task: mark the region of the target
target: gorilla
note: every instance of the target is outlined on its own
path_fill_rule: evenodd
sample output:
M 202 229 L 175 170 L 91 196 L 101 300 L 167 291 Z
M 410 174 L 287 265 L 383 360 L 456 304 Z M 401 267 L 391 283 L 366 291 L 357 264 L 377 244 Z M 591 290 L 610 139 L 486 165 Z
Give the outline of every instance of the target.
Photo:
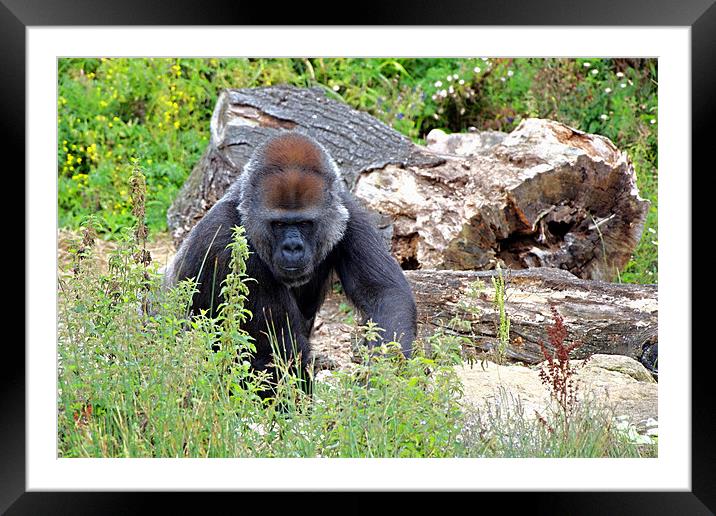
M 288 359 L 299 359 L 305 374 L 311 361 L 310 338 L 316 313 L 322 305 L 335 272 L 348 299 L 365 320 L 371 320 L 383 329 L 382 340 L 399 342 L 404 355 L 409 358 L 416 331 L 416 305 L 408 282 L 366 213 L 344 187 L 337 166 L 324 147 L 310 137 L 297 132 L 283 132 L 265 142 L 256 149 L 237 180 L 197 224 L 183 242 L 166 272 L 165 285 L 172 285 L 186 278 L 193 278 L 199 283 L 191 305 L 194 315 L 204 308 L 214 315 L 221 302 L 221 283 L 229 272 L 230 249 L 226 249 L 232 238 L 232 227 L 239 225 L 244 227 L 250 250 L 247 268 L 249 291 L 247 306 L 254 316 L 244 327 L 255 341 L 256 350 L 251 367 L 274 374 L 269 333 L 275 334 L 281 351 Z

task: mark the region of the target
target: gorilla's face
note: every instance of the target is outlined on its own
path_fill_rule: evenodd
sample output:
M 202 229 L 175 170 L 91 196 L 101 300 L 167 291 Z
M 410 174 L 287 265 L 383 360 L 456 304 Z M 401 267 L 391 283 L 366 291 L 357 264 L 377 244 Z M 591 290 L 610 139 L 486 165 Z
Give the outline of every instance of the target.
M 336 166 L 321 147 L 308 137 L 297 134 L 290 134 L 269 141 L 255 152 L 237 183 L 240 193 L 239 211 L 250 242 L 263 262 L 268 266 L 277 280 L 291 287 L 303 285 L 311 279 L 315 269 L 327 256 L 343 237 L 349 216 L 342 197 L 343 189 Z
M 272 239 L 271 268 L 275 277 L 289 286 L 298 286 L 308 281 L 312 275 L 315 265 L 316 246 L 315 241 L 315 222 L 309 218 L 282 217 L 269 222 Z

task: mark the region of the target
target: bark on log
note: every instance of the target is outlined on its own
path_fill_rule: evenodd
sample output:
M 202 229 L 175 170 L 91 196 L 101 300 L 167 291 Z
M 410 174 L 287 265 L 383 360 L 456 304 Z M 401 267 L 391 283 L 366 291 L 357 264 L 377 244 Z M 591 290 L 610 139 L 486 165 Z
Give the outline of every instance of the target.
M 378 213 L 394 254 L 404 268 L 492 269 L 499 261 L 507 268 L 550 267 L 565 269 L 582 278 L 612 280 L 627 263 L 640 238 L 649 203 L 639 197 L 634 171 L 627 157 L 604 137 L 587 134 L 553 121 L 526 119 L 508 136 L 483 139 L 479 150 L 460 157 L 460 144 L 431 150 L 418 146 L 369 115 L 327 98 L 323 90 L 286 87 L 263 88 L 225 91 L 220 96 L 212 118 L 210 144 L 168 212 L 168 224 L 177 246 L 197 221 L 217 201 L 240 172 L 255 146 L 269 135 L 288 128 L 306 132 L 325 145 L 341 168 L 345 183 L 371 209 Z
M 506 313 L 510 320 L 510 342 L 506 349 L 506 358 L 532 364 L 545 360 L 538 343 L 543 342 L 552 352 L 546 329 L 555 323 L 549 308 L 552 302 L 564 320 L 568 333 L 567 341 L 580 341 L 581 345 L 572 354 L 573 358 L 584 358 L 595 353 L 626 355 L 641 361 L 645 354 L 648 359 L 647 367 L 653 366 L 658 338 L 658 291 L 656 285 L 618 284 L 598 281 L 582 280 L 563 270 L 547 268 L 501 271 L 506 284 Z M 422 270 L 405 272 L 414 291 L 418 308 L 418 334 L 425 339 L 440 329 L 449 333 L 466 336 L 481 351 L 487 352 L 496 349 L 499 315 L 494 304 L 494 290 L 492 279 L 497 275 L 496 271 L 467 271 Z M 448 323 L 454 317 L 472 321 L 470 329 L 460 328 Z M 478 296 L 471 296 L 467 293 L 477 280 L 485 285 Z M 461 303 L 477 309 L 477 315 L 473 317 L 470 310 L 466 310 Z

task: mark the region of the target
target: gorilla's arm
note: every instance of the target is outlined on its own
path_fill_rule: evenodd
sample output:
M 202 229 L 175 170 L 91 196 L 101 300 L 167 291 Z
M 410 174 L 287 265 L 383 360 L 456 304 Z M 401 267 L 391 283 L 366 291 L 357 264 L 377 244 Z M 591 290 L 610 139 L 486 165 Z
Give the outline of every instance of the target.
M 336 270 L 346 295 L 366 319 L 370 319 L 385 330 L 383 334 L 383 340 L 396 340 L 400 342 L 405 355 L 410 356 L 416 330 L 416 305 L 409 285 L 397 261 L 390 255 L 382 239 L 364 211 L 353 202 L 349 200 L 346 204 L 350 212 L 350 216 L 344 237 L 339 245 L 338 261 L 336 265 Z

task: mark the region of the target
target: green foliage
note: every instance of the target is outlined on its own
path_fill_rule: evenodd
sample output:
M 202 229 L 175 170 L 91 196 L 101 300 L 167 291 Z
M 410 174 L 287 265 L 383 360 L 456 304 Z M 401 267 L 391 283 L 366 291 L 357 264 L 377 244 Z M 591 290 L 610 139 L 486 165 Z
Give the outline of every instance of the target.
M 506 313 L 505 307 L 506 293 L 506 288 L 505 283 L 500 266 L 498 264 L 497 269 L 497 276 L 493 277 L 492 281 L 495 291 L 493 303 L 498 314 L 497 329 L 498 344 L 495 355 L 498 364 L 504 363 L 507 348 L 509 343 L 510 320 Z
M 641 193 L 652 202 L 643 238 L 633 258 L 620 277 L 625 282 L 655 282 L 657 269 L 657 75 L 656 60 L 596 59 L 559 59 L 329 58 L 295 59 L 198 58 L 182 59 L 154 58 L 75 58 L 58 60 L 58 185 L 60 226 L 77 227 L 89 214 L 97 214 L 102 220 L 101 232 L 115 235 L 132 222 L 129 181 L 134 157 L 142 164 L 147 183 L 146 217 L 149 231 L 166 230 L 165 212 L 208 143 L 210 117 L 220 89 L 285 84 L 321 88 L 330 96 L 365 111 L 418 142 L 435 126 L 454 132 L 475 128 L 511 131 L 523 118 L 536 116 L 555 119 L 578 128 L 609 137 L 633 159 Z
M 353 308 L 347 303 L 341 302 L 339 306 L 339 310 L 343 317 L 343 322 L 352 326 L 355 322 L 355 317 Z M 336 292 L 339 293 L 341 292 Z
M 269 375 L 251 370 L 250 361 L 256 347 L 242 326 L 252 315 L 246 308 L 248 246 L 242 228 L 235 228 L 230 273 L 221 286 L 224 300 L 215 319 L 205 313 L 188 320 L 186 310 L 196 285 L 190 279 L 165 292 L 160 289 L 160 276 L 146 263 L 135 259 L 142 243 L 131 230 L 120 231 L 118 249 L 109 257 L 109 270 L 103 273 L 92 253 L 92 231 L 88 225 L 84 241 L 78 244 L 72 271 L 62 272 L 58 352 L 58 448 L 61 457 L 389 457 L 452 456 L 455 452 L 461 411 L 457 402 L 460 384 L 446 356 L 403 358 L 395 342 L 378 347 L 354 372 L 334 372 L 327 381 L 316 382 L 312 397 L 306 395 L 291 363 L 275 354 L 278 381 L 272 398 L 262 400 L 260 394 L 268 390 Z M 367 326 L 368 338 L 377 337 L 378 327 Z

